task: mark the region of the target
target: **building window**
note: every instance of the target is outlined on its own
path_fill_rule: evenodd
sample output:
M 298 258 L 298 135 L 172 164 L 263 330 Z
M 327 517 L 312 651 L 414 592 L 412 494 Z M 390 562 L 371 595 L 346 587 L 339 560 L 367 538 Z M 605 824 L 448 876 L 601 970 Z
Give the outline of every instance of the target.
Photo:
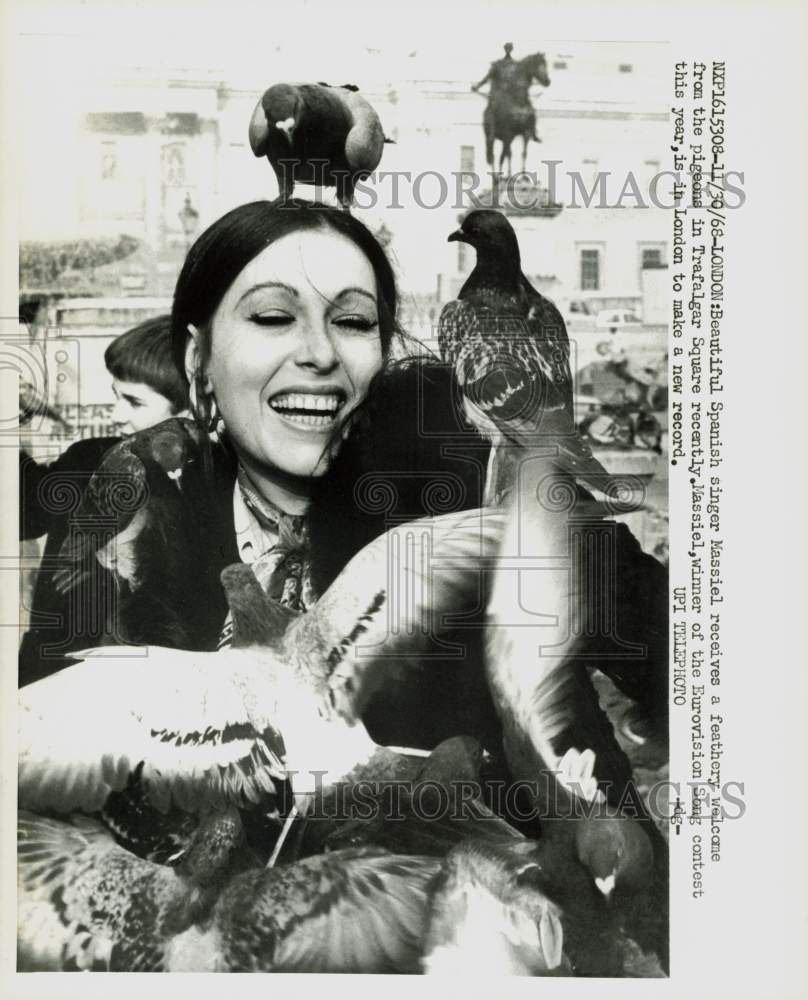
M 631 73 L 633 70 L 633 64 L 620 64 L 618 68 L 620 73 Z
M 104 142 L 101 146 L 101 161 L 100 166 L 101 180 L 106 181 L 114 180 L 118 177 L 117 145 L 115 142 Z
M 168 187 L 184 186 L 186 182 L 184 145 L 179 143 L 164 146 L 162 153 L 162 163 L 163 183 Z
M 553 69 L 558 70 L 563 70 L 567 68 L 567 61 L 558 60 L 553 63 Z
M 581 290 L 599 290 L 600 286 L 600 251 L 596 249 L 582 249 L 580 252 L 580 284 Z
M 654 269 L 664 267 L 663 252 L 661 248 L 643 248 L 641 256 L 641 267 L 643 270 L 648 269 Z
M 460 166 L 461 172 L 473 172 L 475 165 L 475 148 L 471 145 L 462 145 L 460 148 Z

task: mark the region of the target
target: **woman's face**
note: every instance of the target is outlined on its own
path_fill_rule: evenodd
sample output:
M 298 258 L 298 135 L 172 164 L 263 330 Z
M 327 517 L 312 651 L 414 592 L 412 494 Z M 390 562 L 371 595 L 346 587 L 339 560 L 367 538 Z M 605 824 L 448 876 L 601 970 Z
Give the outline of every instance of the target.
M 224 297 L 212 319 L 210 356 L 206 374 L 229 436 L 248 472 L 262 476 L 308 477 L 324 473 L 329 458 L 327 447 L 336 430 L 364 398 L 371 380 L 382 364 L 375 276 L 370 262 L 351 240 L 330 230 L 304 230 L 286 236 L 269 245 L 242 270 Z

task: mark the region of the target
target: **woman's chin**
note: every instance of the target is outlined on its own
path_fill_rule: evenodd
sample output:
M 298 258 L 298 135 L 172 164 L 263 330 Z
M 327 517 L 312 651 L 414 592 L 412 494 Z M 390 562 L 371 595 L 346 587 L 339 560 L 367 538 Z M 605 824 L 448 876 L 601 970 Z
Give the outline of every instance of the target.
M 328 445 L 328 439 L 309 445 L 302 445 L 290 448 L 282 454 L 268 450 L 263 463 L 267 476 L 278 475 L 289 478 L 303 480 L 322 476 L 327 470 L 334 452 Z

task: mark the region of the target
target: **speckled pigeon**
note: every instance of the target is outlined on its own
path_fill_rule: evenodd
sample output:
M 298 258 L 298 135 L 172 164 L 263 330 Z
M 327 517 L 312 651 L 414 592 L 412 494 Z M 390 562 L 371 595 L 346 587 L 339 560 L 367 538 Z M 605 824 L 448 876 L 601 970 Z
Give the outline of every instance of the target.
M 512 462 L 521 447 L 547 444 L 556 450 L 561 466 L 602 490 L 607 474 L 578 433 L 574 423 L 568 337 L 564 320 L 554 304 L 534 289 L 522 272 L 518 239 L 507 217 L 495 210 L 473 210 L 447 239 L 469 244 L 476 249 L 477 263 L 455 300 L 444 305 L 439 319 L 438 338 L 442 358 L 453 365 L 463 393 L 464 408 L 469 419 L 494 445 L 488 479 L 488 500 L 496 498 L 511 488 L 513 475 Z

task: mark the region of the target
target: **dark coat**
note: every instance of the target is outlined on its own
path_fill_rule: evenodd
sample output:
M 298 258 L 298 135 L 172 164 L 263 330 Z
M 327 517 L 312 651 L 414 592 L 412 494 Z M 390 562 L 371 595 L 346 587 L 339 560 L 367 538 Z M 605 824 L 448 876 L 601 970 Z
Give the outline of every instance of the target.
M 107 612 L 104 607 L 105 591 L 97 591 L 94 614 L 84 616 L 84 627 L 71 612 L 71 606 L 67 597 L 56 590 L 53 583 L 53 572 L 57 564 L 60 550 L 69 531 L 71 516 L 78 510 L 82 495 L 105 455 L 120 439 L 115 436 L 80 440 L 68 447 L 58 459 L 48 464 L 38 463 L 23 449 L 19 456 L 20 521 L 19 538 L 25 540 L 47 536 L 29 607 L 29 630 L 22 637 L 19 655 L 19 684 L 29 683 L 57 669 L 65 652 L 93 643 L 86 626 L 91 618 L 106 617 Z

